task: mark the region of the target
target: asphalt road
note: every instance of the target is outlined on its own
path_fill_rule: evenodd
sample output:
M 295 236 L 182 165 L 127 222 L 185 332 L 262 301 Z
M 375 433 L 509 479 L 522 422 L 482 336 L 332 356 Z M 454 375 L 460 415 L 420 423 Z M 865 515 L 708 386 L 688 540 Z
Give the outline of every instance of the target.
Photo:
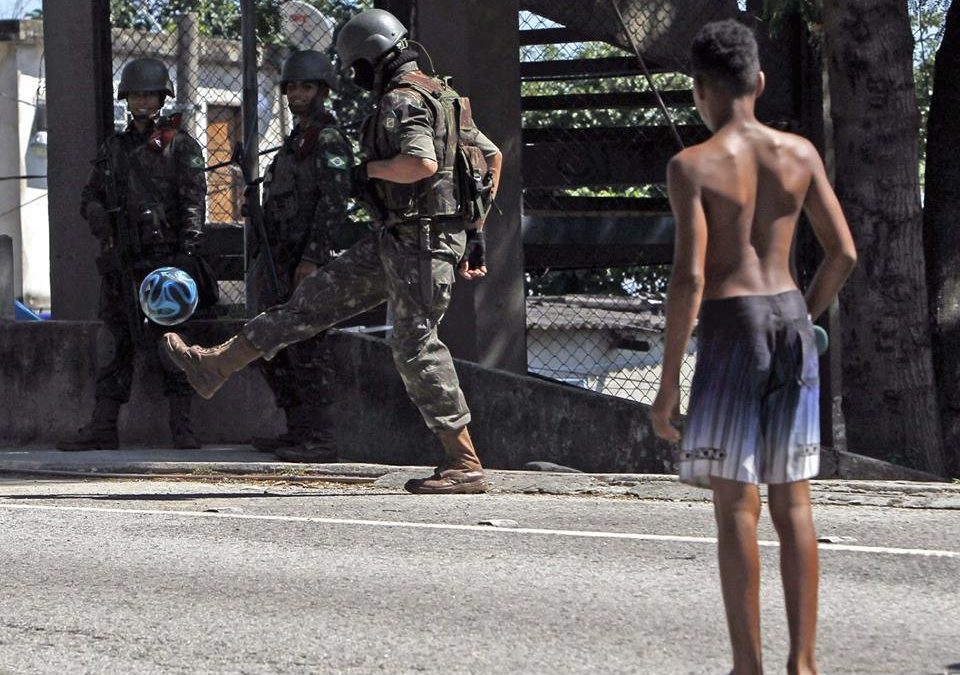
M 507 494 L 464 497 L 416 497 L 382 487 L 291 486 L 236 483 L 129 481 L 70 481 L 0 480 L 0 673 L 726 673 L 731 667 L 716 571 L 711 505 L 662 492 L 651 499 Z M 960 663 L 960 510 L 843 504 L 816 506 L 819 533 L 838 543 L 823 546 L 818 660 L 823 673 L 941 674 Z M 784 672 L 786 630 L 775 546 L 762 548 L 764 645 L 767 672 Z M 520 528 L 477 526 L 487 519 L 510 519 Z M 763 518 L 761 540 L 776 540 L 767 517 Z

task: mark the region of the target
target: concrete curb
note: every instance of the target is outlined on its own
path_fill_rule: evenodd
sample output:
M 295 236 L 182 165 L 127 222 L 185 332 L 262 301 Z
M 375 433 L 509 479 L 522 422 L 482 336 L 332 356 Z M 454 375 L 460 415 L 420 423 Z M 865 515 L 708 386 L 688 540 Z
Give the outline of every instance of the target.
M 277 461 L 273 456 L 250 449 L 227 446 L 216 446 L 197 451 L 180 451 L 161 448 L 146 448 L 72 453 L 42 448 L 0 449 L 0 478 L 25 477 L 40 481 L 45 477 L 69 479 L 186 480 L 190 481 L 219 480 L 284 483 L 322 483 L 364 485 L 376 489 L 401 491 L 405 482 L 412 477 L 421 477 L 432 471 L 432 467 L 346 462 L 330 464 L 297 464 Z M 710 491 L 679 484 L 675 475 L 661 474 L 589 473 L 567 473 L 548 471 L 488 470 L 491 494 L 559 496 L 585 496 L 693 503 L 708 503 L 711 499 Z M 895 480 L 850 480 L 834 479 L 811 481 L 812 500 L 819 505 L 960 510 L 960 484 Z

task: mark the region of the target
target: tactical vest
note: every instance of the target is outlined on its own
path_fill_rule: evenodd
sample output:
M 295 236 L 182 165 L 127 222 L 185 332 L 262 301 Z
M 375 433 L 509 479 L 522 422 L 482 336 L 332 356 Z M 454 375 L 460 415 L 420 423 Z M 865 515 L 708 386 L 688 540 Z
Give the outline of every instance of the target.
M 427 218 L 456 229 L 462 229 L 484 217 L 489 206 L 489 194 L 492 183 L 486 160 L 477 142 L 478 130 L 474 124 L 469 98 L 461 97 L 446 81 L 417 72 L 407 72 L 388 85 L 387 92 L 403 88 L 411 89 L 419 94 L 432 111 L 434 122 L 434 145 L 439 169 L 434 175 L 412 184 L 401 184 L 380 180 L 372 181 L 380 204 L 387 212 L 385 222 L 390 223 Z M 366 120 L 361 143 L 368 159 L 391 159 L 392 152 L 385 134 L 379 109 Z
M 135 240 L 134 245 L 135 250 L 172 249 L 179 245 L 179 231 L 181 224 L 176 176 L 178 169 L 174 159 L 176 130 L 172 136 L 160 145 L 154 145 L 156 134 L 151 134 L 143 144 L 121 134 L 107 138 L 109 163 L 117 176 L 117 189 L 126 211 L 126 221 Z M 132 168 L 131 164 L 134 153 L 141 168 L 140 174 Z
M 333 126 L 334 118 L 328 115 L 315 126 L 309 128 L 298 135 L 289 137 L 268 168 L 263 181 L 263 198 L 265 222 L 275 258 L 299 258 L 312 225 L 312 220 L 320 195 L 317 175 L 322 169 L 323 155 L 315 151 L 320 133 L 332 131 L 344 138 L 344 145 L 349 149 L 349 144 L 338 128 Z

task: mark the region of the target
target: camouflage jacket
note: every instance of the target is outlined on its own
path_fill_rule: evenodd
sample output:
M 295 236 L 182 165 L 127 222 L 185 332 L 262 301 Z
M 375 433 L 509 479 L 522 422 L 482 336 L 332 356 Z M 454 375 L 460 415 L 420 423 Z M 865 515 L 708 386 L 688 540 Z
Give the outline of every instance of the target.
M 116 200 L 126 215 L 126 222 L 133 245 L 145 254 L 184 251 L 196 243 L 201 234 L 205 218 L 206 185 L 203 156 L 199 144 L 185 132 L 175 129 L 152 128 L 141 134 L 131 124 L 125 131 L 108 137 L 100 148 L 89 178 L 81 197 L 81 213 L 86 219 L 88 206 L 93 202 L 108 206 L 108 186 L 112 175 L 116 182 Z M 135 157 L 142 170 L 138 172 L 130 162 Z
M 281 264 L 288 263 L 295 264 L 301 260 L 322 264 L 329 260 L 333 247 L 332 232 L 347 221 L 347 209 L 351 191 L 349 170 L 352 164 L 351 146 L 331 115 L 325 114 L 322 118 L 297 125 L 276 155 L 264 177 L 264 209 L 265 225 L 275 260 Z
M 365 200 L 377 212 L 374 217 L 386 223 L 400 222 L 421 217 L 446 216 L 457 210 L 460 197 L 453 166 L 455 145 L 451 148 L 449 123 L 439 98 L 427 96 L 420 87 L 411 86 L 410 80 L 435 82 L 450 98 L 459 96 L 451 87 L 435 78 L 429 78 L 419 71 L 415 62 L 400 67 L 387 84 L 375 111 L 364 122 L 361 140 L 361 147 L 367 160 L 386 160 L 401 154 L 434 161 L 440 165 L 436 174 L 412 184 L 401 184 L 378 180 L 370 181 L 375 195 Z M 483 156 L 489 157 L 498 153 L 498 148 L 474 126 L 471 117 L 470 130 Z

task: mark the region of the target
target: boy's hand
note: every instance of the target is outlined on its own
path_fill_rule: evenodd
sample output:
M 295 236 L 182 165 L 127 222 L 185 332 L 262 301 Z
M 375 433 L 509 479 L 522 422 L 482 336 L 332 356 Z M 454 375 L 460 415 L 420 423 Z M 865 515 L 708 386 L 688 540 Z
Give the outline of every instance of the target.
M 660 438 L 671 443 L 678 443 L 681 439 L 681 433 L 671 424 L 671 419 L 679 416 L 680 391 L 678 387 L 661 387 L 651 409 L 651 420 L 655 434 Z

